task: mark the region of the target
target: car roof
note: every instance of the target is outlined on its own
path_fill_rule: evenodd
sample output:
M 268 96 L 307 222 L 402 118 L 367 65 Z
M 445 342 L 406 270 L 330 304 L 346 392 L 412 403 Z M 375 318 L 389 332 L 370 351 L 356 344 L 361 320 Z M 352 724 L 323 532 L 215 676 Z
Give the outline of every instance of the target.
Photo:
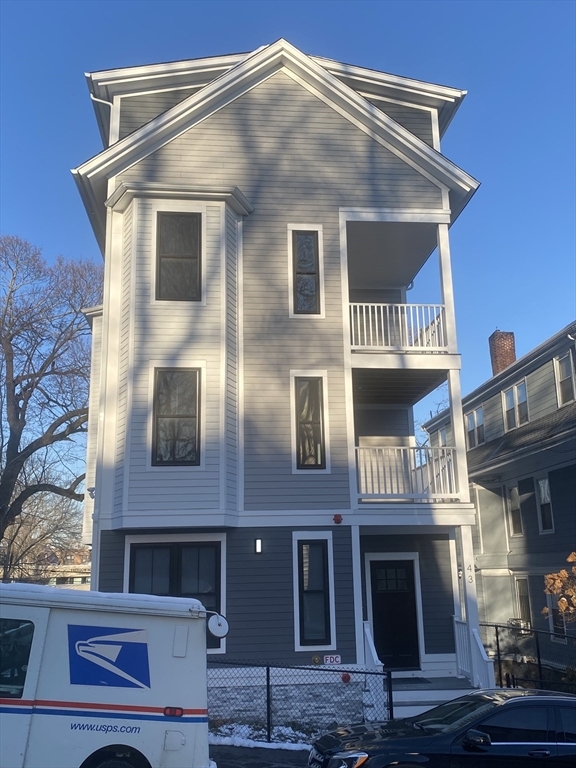
M 576 695 L 568 693 L 548 690 L 526 689 L 513 689 L 504 688 L 500 689 L 481 689 L 470 695 L 484 695 L 499 701 L 500 704 L 505 704 L 521 698 L 540 699 L 544 699 L 549 700 L 550 698 L 559 699 L 565 699 L 570 703 L 576 702 Z

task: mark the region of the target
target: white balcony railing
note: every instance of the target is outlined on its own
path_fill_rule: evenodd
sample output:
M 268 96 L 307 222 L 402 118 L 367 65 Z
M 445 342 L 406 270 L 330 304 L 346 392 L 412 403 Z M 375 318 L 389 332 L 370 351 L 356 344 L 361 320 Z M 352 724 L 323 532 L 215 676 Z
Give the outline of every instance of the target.
M 356 447 L 358 489 L 359 495 L 364 498 L 396 499 L 401 498 L 432 500 L 437 499 L 458 498 L 458 486 L 456 474 L 456 448 L 404 447 Z
M 392 304 L 361 304 L 355 303 L 350 305 L 351 344 L 353 349 L 440 352 L 447 352 L 447 341 L 444 309 L 443 305 Z

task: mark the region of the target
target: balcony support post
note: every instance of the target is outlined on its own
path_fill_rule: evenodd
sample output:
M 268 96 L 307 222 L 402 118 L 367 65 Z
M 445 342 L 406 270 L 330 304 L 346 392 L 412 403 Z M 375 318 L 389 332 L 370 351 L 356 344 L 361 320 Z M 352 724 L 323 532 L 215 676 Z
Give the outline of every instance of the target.
M 479 618 L 476 587 L 475 564 L 472 539 L 471 526 L 463 525 L 460 530 L 462 565 L 462 577 L 464 585 L 463 591 L 466 617 L 467 632 L 470 651 L 471 667 L 471 684 L 476 685 L 481 672 L 477 667 L 476 655 L 473 651 L 475 641 L 473 630 L 479 631 Z
M 448 348 L 448 353 L 457 354 L 457 343 L 455 319 L 454 299 L 450 250 L 448 228 L 448 224 L 438 224 L 437 231 L 437 237 L 442 298 L 442 302 L 444 306 L 445 318 L 445 329 Z
M 448 392 L 449 396 L 454 446 L 456 450 L 456 471 L 459 497 L 462 502 L 470 502 L 467 464 L 466 457 L 466 444 L 462 410 L 462 403 L 459 370 L 450 369 L 447 373 Z

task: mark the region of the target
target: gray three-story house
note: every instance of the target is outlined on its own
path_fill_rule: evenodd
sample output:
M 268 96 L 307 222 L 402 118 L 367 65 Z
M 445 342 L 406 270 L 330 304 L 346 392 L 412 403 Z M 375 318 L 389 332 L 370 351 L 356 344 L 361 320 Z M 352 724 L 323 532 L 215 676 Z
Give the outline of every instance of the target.
M 493 376 L 463 399 L 464 420 L 467 443 L 470 486 L 477 516 L 473 534 L 480 619 L 486 622 L 533 628 L 551 633 L 553 642 L 566 643 L 571 628 L 557 606 L 557 598 L 544 592 L 544 576 L 568 567 L 565 557 L 576 548 L 576 398 L 575 361 L 576 323 L 571 323 L 522 357 L 516 360 L 514 333 L 495 331 L 489 339 Z M 432 447 L 452 443 L 452 416 L 446 411 L 427 423 Z
M 86 311 L 94 331 L 87 485 L 94 489 L 85 509 L 85 538 L 93 544 L 93 589 L 196 597 L 227 616 L 231 629 L 227 639 L 210 641 L 210 652 L 234 659 L 306 664 L 338 659 L 347 664 L 380 662 L 409 674 L 467 675 L 476 683 L 482 662 L 478 642 L 471 527 L 475 516 L 468 489 L 448 231 L 479 184 L 440 153 L 440 140 L 465 95 L 463 91 L 310 56 L 281 40 L 253 52 L 98 72 L 86 75 L 105 149 L 73 172 L 107 264 L 103 306 Z M 412 406 L 447 380 L 455 425 L 453 447 L 421 448 L 415 442 Z M 441 301 L 410 305 L 407 291 L 431 254 L 437 254 Z

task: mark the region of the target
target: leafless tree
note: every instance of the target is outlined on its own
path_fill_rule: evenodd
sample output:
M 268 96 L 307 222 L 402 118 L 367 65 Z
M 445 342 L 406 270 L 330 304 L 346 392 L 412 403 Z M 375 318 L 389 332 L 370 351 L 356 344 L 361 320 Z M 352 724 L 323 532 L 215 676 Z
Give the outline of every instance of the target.
M 0 529 L 0 541 L 8 526 L 13 526 L 29 501 L 37 494 L 50 494 L 77 501 L 84 497 L 80 490 L 84 477 L 79 471 L 83 457 L 82 440 L 76 439 L 85 433 L 88 415 L 88 382 L 90 362 L 89 327 L 81 310 L 100 303 L 102 280 L 102 266 L 85 260 L 73 261 L 60 257 L 52 264 L 47 264 L 38 248 L 15 236 L 1 236 L 0 241 Z
M 24 510 L 6 530 L 3 539 L 0 543 L 0 577 L 3 582 L 14 581 L 41 582 L 59 574 L 60 566 L 70 563 L 80 563 L 86 561 L 87 549 L 81 543 L 81 507 L 77 501 L 47 493 L 37 493 L 26 502 Z

